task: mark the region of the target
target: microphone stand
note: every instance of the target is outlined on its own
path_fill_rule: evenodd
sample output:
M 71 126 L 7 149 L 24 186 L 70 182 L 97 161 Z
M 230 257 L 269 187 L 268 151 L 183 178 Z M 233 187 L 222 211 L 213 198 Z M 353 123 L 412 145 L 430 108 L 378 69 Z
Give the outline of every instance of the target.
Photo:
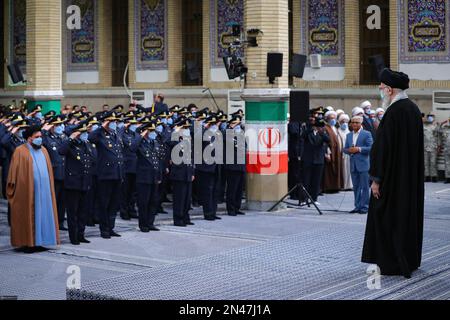
M 217 108 L 217 110 L 221 110 L 220 109 L 216 101 L 214 96 L 211 91 L 210 88 L 207 88 L 201 92 L 204 93 L 208 91 L 211 97 L 212 98 L 214 103 Z

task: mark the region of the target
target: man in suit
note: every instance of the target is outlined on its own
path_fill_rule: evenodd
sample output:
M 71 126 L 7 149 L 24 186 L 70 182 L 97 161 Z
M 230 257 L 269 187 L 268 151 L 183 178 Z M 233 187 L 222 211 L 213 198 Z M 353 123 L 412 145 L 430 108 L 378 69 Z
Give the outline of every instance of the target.
M 352 117 L 352 123 L 353 131 L 347 135 L 345 144 L 344 153 L 350 155 L 350 168 L 353 185 L 355 200 L 355 209 L 350 212 L 351 213 L 367 214 L 369 205 L 369 174 L 370 162 L 369 157 L 371 148 L 373 143 L 373 139 L 371 133 L 362 128 L 363 118 L 359 116 Z
M 317 201 L 320 191 L 320 185 L 322 178 L 325 161 L 325 154 L 326 148 L 323 146 L 331 141 L 324 127 L 324 122 L 320 118 L 321 108 L 311 110 L 309 122 L 302 134 L 301 138 L 303 141 L 301 144 L 302 148 L 300 151 L 303 171 L 302 172 L 303 177 L 302 178 L 305 188 L 308 192 L 316 205 L 320 205 Z M 301 196 L 300 204 L 304 200 L 304 196 Z

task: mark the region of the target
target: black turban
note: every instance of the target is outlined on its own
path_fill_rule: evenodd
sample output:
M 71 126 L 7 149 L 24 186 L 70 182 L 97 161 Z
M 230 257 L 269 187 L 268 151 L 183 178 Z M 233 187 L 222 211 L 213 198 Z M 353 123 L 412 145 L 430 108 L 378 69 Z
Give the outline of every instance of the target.
M 382 70 L 380 74 L 380 78 L 381 82 L 392 88 L 396 88 L 398 89 L 405 90 L 409 88 L 409 81 L 410 81 L 409 77 L 405 73 L 399 72 L 394 71 L 388 68 L 386 68 Z
M 39 125 L 33 125 L 29 127 L 23 132 L 23 138 L 26 140 L 34 134 L 34 133 L 42 131 L 41 130 L 41 126 Z

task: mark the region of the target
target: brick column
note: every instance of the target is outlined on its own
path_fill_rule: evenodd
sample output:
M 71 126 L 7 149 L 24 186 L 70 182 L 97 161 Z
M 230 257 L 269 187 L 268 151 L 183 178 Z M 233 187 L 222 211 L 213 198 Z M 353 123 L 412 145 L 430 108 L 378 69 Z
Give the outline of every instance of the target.
M 247 188 L 248 210 L 267 210 L 287 192 L 287 119 L 289 91 L 288 86 L 288 0 L 245 0 L 245 24 L 247 28 L 257 28 L 263 31 L 263 35 L 259 37 L 259 47 L 246 48 L 246 63 L 249 69 L 246 86 L 242 97 L 246 102 L 246 130 L 253 138 L 248 147 Z M 283 76 L 277 79 L 274 85 L 270 84 L 266 73 L 268 52 L 276 52 L 283 53 Z
M 61 99 L 63 95 L 62 86 L 61 43 L 61 0 L 26 0 L 27 19 L 26 23 L 27 35 L 27 88 L 25 92 L 25 96 L 29 101 L 29 108 L 37 104 L 42 104 L 45 112 L 52 110 L 59 112 L 61 107 Z

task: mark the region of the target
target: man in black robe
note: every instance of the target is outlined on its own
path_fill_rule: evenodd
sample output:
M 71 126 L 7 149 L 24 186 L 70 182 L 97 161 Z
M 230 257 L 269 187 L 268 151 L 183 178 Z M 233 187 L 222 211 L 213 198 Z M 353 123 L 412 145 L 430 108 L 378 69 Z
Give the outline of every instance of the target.
M 380 269 L 382 275 L 402 275 L 407 278 L 411 278 L 411 273 L 420 267 L 422 254 L 424 197 L 424 160 L 423 125 L 419 108 L 407 97 L 405 90 L 409 88 L 409 79 L 407 75 L 400 72 L 396 72 L 386 68 L 380 74 L 381 84 L 379 88 L 383 103 L 383 107 L 388 107 L 376 133 L 376 138 L 371 153 L 370 162 L 371 166 L 370 170 L 372 195 L 370 201 L 362 259 L 366 263 L 377 264 Z

